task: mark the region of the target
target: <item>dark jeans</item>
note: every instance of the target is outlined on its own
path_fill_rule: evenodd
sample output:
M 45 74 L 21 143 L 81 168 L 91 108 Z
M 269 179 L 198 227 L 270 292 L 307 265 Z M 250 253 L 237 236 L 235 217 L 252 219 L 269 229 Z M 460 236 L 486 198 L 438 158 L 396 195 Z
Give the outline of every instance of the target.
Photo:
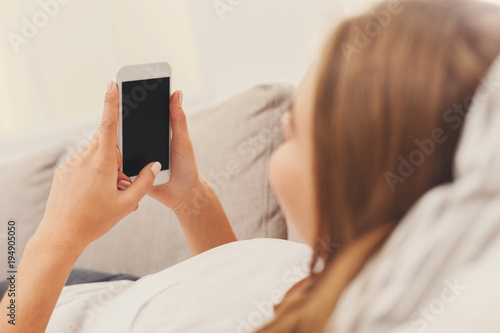
M 86 283 L 111 281 L 120 280 L 130 280 L 135 281 L 140 278 L 132 275 L 124 274 L 111 274 L 92 270 L 84 269 L 73 268 L 65 284 L 66 286 L 71 285 Z M 5 281 L 0 282 L 0 301 L 5 293 L 9 286 L 9 281 L 5 280 Z

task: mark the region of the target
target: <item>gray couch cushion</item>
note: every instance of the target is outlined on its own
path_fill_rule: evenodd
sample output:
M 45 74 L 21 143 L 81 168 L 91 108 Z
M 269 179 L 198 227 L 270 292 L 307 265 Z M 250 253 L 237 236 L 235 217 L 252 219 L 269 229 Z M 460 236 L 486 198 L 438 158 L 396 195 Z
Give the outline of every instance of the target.
M 50 148 L 45 151 L 41 152 L 10 165 L 4 165 L 0 169 L 0 243 L 4 252 L 6 248 L 7 221 L 13 218 L 16 222 L 16 253 L 15 258 L 18 265 L 26 243 L 36 230 L 40 221 L 43 216 L 47 199 L 50 191 L 54 169 L 57 160 L 64 151 L 64 145 Z M 0 267 L 5 271 L 7 267 L 7 257 L 5 251 L 0 257 Z
M 287 235 L 284 220 L 275 197 L 269 186 L 268 177 L 268 162 L 273 151 L 283 140 L 280 118 L 290 105 L 293 87 L 288 85 L 268 85 L 258 87 L 219 106 L 201 113 L 196 114 L 190 118 L 190 131 L 193 141 L 200 172 L 212 185 L 218 194 L 239 239 L 248 239 L 258 237 L 277 237 L 286 239 Z
M 224 207 L 239 240 L 260 237 L 287 238 L 286 222 L 280 211 L 276 199 L 269 186 L 267 177 L 268 163 L 271 153 L 283 140 L 280 124 L 280 116 L 290 105 L 294 87 L 287 84 L 259 86 L 216 107 L 188 116 L 189 127 L 200 171 L 214 187 Z M 141 276 L 158 271 L 191 256 L 175 214 L 155 200 L 147 196 L 140 202 L 140 209 L 125 218 L 105 236 L 91 244 L 77 262 L 76 267 L 96 269 L 109 272 L 123 272 Z M 70 143 L 70 149 L 61 148 L 42 154 L 33 165 L 31 160 L 24 162 L 32 166 L 18 174 L 14 170 L 20 166 L 0 172 L 0 181 L 15 190 L 12 196 L 4 192 L 0 198 L 0 209 L 4 222 L 7 216 L 17 218 L 22 236 L 22 247 L 36 228 L 42 216 L 54 167 L 68 158 L 67 152 L 74 151 L 74 143 Z

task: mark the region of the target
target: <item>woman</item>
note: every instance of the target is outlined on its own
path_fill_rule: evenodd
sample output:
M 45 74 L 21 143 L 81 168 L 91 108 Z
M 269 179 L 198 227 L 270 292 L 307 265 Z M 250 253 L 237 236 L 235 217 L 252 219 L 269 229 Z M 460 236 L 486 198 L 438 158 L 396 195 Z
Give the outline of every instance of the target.
M 496 6 L 479 1 L 413 1 L 382 3 L 372 12 L 344 21 L 334 32 L 326 44 L 320 59 L 303 81 L 291 110 L 284 118 L 285 143 L 276 150 L 270 164 L 270 181 L 284 211 L 307 244 L 314 250 L 310 276 L 291 289 L 276 310 L 275 318 L 257 332 L 321 332 L 325 330 L 342 294 L 390 238 L 392 233 L 409 210 L 425 193 L 437 186 L 452 181 L 452 164 L 462 124 L 451 119 L 445 110 L 472 97 L 483 76 L 500 51 L 499 20 L 500 10 Z M 118 172 L 120 160 L 116 153 L 116 127 L 118 119 L 117 88 L 109 83 L 101 125 L 90 145 L 57 170 L 43 220 L 27 246 L 18 271 L 17 326 L 1 321 L 2 332 L 43 332 L 66 280 L 77 258 L 90 243 L 103 235 L 134 209 L 145 194 L 151 195 L 176 212 L 193 255 L 236 241 L 223 209 L 213 191 L 197 170 L 182 105 L 182 92 L 174 92 L 171 101 L 172 132 L 172 176 L 169 183 L 153 187 L 153 181 L 159 169 L 157 162 L 147 165 L 134 182 Z M 436 129 L 442 129 L 436 137 L 441 140 L 417 167 L 405 175 L 401 173 L 416 146 L 416 141 L 432 136 Z M 194 200 L 194 193 L 204 193 L 209 203 L 197 214 L 190 214 L 181 208 Z M 383 331 L 373 327 L 373 332 L 388 332 L 400 323 L 389 323 Z M 1 305 L 3 309 L 9 305 L 6 296 Z

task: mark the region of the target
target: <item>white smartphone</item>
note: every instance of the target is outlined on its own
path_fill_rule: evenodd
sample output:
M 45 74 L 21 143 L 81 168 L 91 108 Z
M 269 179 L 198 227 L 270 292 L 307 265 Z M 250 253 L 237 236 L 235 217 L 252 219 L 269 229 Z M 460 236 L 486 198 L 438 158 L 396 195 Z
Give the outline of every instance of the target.
M 171 66 L 165 62 L 121 66 L 118 70 L 116 77 L 120 98 L 119 105 L 118 146 L 122 155 L 122 162 L 121 171 L 133 180 L 135 180 L 140 171 L 149 163 L 157 161 L 161 163 L 162 167 L 153 184 L 158 185 L 168 182 L 170 178 L 170 169 L 171 127 L 169 107 L 171 92 L 171 79 L 172 73 Z

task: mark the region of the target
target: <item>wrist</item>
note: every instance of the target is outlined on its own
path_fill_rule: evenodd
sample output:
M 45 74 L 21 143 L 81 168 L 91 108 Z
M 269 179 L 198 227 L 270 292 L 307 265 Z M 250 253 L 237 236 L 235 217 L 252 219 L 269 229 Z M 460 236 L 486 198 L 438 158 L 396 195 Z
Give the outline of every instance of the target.
M 200 174 L 195 185 L 188 190 L 182 197 L 179 203 L 175 206 L 172 209 L 178 218 L 190 216 L 195 215 L 199 215 L 203 209 L 204 209 L 209 205 L 213 198 L 216 198 L 217 196 L 214 190 L 210 184 L 203 178 Z
M 78 239 L 72 237 L 71 239 L 63 236 L 49 229 L 44 223 L 43 219 L 39 227 L 36 231 L 34 235 L 30 238 L 29 243 L 38 248 L 48 251 L 54 252 L 65 253 L 71 256 L 78 258 L 88 245 L 87 243 L 83 242 L 82 238 Z

